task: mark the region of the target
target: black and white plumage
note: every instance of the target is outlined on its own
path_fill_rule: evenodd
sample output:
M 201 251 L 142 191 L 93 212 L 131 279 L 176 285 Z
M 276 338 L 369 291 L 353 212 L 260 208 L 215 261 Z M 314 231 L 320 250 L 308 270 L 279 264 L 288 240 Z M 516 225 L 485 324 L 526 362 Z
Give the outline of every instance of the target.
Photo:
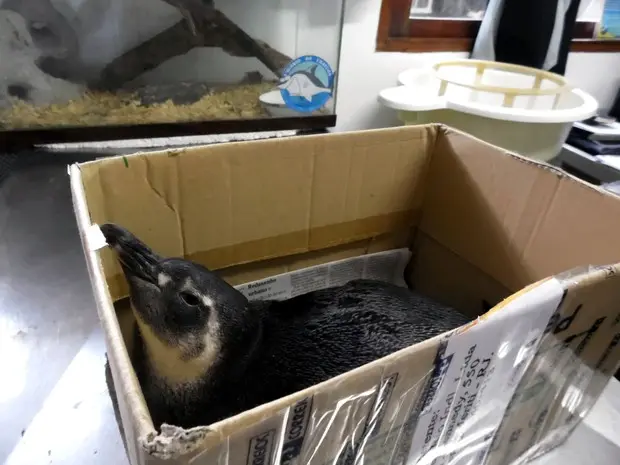
M 248 301 L 246 297 L 208 269 L 187 260 L 160 257 L 126 229 L 111 224 L 100 227 L 109 245 L 115 249 L 129 284 L 133 310 L 136 317 L 139 339 L 134 356 L 135 369 L 155 426 L 159 427 L 163 422 L 184 427 L 207 425 L 303 389 L 464 324 L 471 321 L 458 312 L 402 287 L 372 280 L 356 280 L 342 286 L 313 292 L 283 301 Z

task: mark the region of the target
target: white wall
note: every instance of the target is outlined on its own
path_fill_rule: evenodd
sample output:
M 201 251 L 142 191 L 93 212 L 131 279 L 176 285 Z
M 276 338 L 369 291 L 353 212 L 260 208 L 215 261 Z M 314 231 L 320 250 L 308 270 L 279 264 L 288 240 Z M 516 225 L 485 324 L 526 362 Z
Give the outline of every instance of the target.
M 448 57 L 466 57 L 465 53 L 375 53 L 377 29 L 381 0 L 348 0 L 345 12 L 337 97 L 337 110 L 338 122 L 336 130 L 340 131 L 382 127 L 398 124 L 395 113 L 381 106 L 377 101 L 377 94 L 384 88 L 396 85 L 396 75 L 405 69 Z M 569 57 L 566 75 L 570 82 L 589 92 L 598 99 L 601 107 L 609 106 L 614 95 L 620 85 L 620 53 L 572 53 Z
M 593 95 L 598 101 L 601 109 L 606 110 L 610 107 L 620 86 L 620 53 L 570 53 L 567 65 L 566 76 L 572 84 L 585 90 Z

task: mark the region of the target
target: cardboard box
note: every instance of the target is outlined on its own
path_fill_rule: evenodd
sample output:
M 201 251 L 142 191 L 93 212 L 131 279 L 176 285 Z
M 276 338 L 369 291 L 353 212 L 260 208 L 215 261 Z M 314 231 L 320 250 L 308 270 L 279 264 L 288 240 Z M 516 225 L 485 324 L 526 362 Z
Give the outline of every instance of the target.
M 242 465 L 355 463 L 363 457 L 365 464 L 431 463 L 464 463 L 472 457 L 481 463 L 500 465 L 521 456 L 522 461 L 561 443 L 599 396 L 620 361 L 620 267 L 604 265 L 620 262 L 620 199 L 551 167 L 509 153 L 449 128 L 434 125 L 228 144 L 111 158 L 69 167 L 76 215 L 108 350 L 115 399 L 126 448 L 132 464 L 176 463 Z M 357 256 L 407 248 L 413 253 L 404 278 L 421 292 L 479 318 L 472 325 L 412 347 L 311 388 L 215 424 L 186 430 L 167 425 L 159 433 L 153 426 L 129 358 L 132 314 L 126 307 L 127 287 L 113 252 L 97 242 L 97 223 L 114 222 L 125 226 L 163 255 L 188 257 L 220 271 L 235 285 Z

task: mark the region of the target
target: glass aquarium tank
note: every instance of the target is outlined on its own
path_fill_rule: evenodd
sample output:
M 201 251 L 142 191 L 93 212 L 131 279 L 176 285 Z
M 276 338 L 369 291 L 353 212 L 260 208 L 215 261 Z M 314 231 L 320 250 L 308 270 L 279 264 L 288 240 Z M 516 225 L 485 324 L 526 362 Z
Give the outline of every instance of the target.
M 270 130 L 323 128 L 335 125 L 336 87 L 344 0 L 0 0 L 0 142 L 42 143 Z

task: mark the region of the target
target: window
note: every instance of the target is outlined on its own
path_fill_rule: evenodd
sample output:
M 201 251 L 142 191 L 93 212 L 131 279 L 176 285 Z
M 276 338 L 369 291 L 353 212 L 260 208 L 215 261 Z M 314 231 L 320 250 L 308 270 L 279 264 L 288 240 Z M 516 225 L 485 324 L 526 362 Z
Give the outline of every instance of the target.
M 434 51 L 470 51 L 484 15 L 488 0 L 382 0 L 380 19 L 377 40 L 377 51 L 415 52 Z M 599 21 L 602 15 L 604 0 L 581 0 L 571 51 L 608 52 L 620 52 L 620 40 L 608 39 L 596 39 Z

